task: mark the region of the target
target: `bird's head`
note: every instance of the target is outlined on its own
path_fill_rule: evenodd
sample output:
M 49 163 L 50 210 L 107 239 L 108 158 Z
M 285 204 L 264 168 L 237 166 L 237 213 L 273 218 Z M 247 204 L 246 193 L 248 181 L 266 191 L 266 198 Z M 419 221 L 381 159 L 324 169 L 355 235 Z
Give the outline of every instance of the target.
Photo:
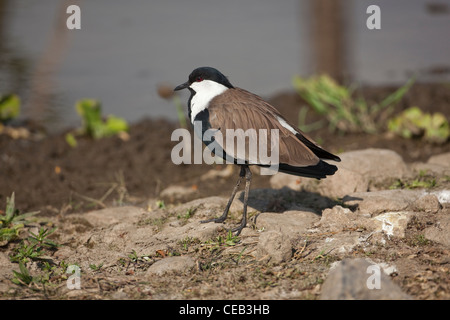
M 181 90 L 186 88 L 192 91 L 197 92 L 204 90 L 210 90 L 211 87 L 216 87 L 218 84 L 226 87 L 227 88 L 233 88 L 233 86 L 225 76 L 221 72 L 214 68 L 210 67 L 201 67 L 194 70 L 189 76 L 189 80 L 186 82 L 176 87 L 174 90 L 175 91 Z

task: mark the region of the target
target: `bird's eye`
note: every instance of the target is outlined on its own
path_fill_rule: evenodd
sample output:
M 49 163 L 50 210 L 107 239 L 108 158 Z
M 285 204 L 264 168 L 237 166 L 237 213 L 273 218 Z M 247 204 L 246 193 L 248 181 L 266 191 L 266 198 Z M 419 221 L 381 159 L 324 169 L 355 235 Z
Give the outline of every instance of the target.
M 196 80 L 196 82 L 200 82 L 204 80 L 202 77 L 197 77 Z

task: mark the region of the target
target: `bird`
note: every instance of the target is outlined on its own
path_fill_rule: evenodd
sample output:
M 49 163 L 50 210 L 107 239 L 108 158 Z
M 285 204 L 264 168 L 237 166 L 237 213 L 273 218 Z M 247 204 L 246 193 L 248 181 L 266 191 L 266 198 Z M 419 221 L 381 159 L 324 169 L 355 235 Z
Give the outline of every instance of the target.
M 334 174 L 338 167 L 323 160 L 341 162 L 340 158 L 322 148 L 312 139 L 291 123 L 274 107 L 259 96 L 241 88 L 233 86 L 226 76 L 213 67 L 200 67 L 193 70 L 190 74 L 187 81 L 175 87 L 174 91 L 187 89 L 191 92 L 188 101 L 188 117 L 194 128 L 194 132 L 213 153 L 223 159 L 240 167 L 239 177 L 226 206 L 221 216 L 201 221 L 203 223 L 213 222 L 222 223 L 226 220 L 231 205 L 242 181 L 245 177 L 245 184 L 242 219 L 238 226 L 229 230 L 238 236 L 247 224 L 247 210 L 252 174 L 250 167 L 254 165 L 267 168 L 269 163 L 263 161 L 259 156 L 251 156 L 250 152 L 239 153 L 238 146 L 228 147 L 215 133 L 219 134 L 226 140 L 232 130 L 243 132 L 253 129 L 255 133 L 242 140 L 246 149 L 250 142 L 256 139 L 262 139 L 262 145 L 271 150 L 278 149 L 278 157 L 276 165 L 277 171 L 297 176 L 320 179 Z M 261 129 L 278 133 L 278 139 L 272 140 L 273 135 L 260 135 Z M 213 137 L 205 138 L 205 133 L 208 129 L 213 132 Z

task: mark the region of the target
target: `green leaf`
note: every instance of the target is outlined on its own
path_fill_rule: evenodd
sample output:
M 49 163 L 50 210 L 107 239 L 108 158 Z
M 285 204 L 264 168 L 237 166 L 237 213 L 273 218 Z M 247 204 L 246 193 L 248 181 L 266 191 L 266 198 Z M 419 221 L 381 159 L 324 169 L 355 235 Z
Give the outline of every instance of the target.
M 388 130 L 397 134 L 405 138 L 410 138 L 414 136 L 423 136 L 424 139 L 430 142 L 437 143 L 445 143 L 450 137 L 450 125 L 446 118 L 443 114 L 439 113 L 429 114 L 431 113 L 424 113 L 417 107 L 412 107 L 407 109 L 397 116 L 389 120 L 388 126 Z
M 17 95 L 13 94 L 12 94 L 4 96 L 0 96 L 0 122 L 5 122 L 8 120 L 15 119 L 13 118 L 19 117 L 18 116 L 20 112 L 20 103 L 21 105 L 20 99 Z
M 117 134 L 121 132 L 128 131 L 129 127 L 127 123 L 124 119 L 111 115 L 104 121 L 102 117 L 101 105 L 99 101 L 92 99 L 84 99 L 77 102 L 76 107 L 78 113 L 82 118 L 83 125 L 82 129 L 83 133 L 95 139 L 97 139 Z M 66 136 L 66 140 L 71 146 L 76 145 L 76 141 L 74 137 L 69 134 Z
M 129 128 L 127 123 L 124 119 L 111 115 L 107 118 L 106 125 L 106 131 L 107 135 L 114 135 L 120 132 L 127 131 L 128 131 Z
M 92 99 L 84 99 L 76 102 L 76 109 L 78 113 L 82 118 L 83 124 L 83 129 L 86 134 L 94 138 L 100 138 L 102 133 L 103 128 L 102 127 L 103 123 L 101 115 L 101 105 L 99 101 Z
M 8 196 L 6 202 L 7 204 L 5 213 L 7 222 L 8 221 L 12 221 L 13 215 L 14 217 L 15 201 L 15 193 L 13 192 L 10 199 Z
M 382 101 L 379 105 L 383 108 L 395 103 L 399 102 L 414 83 L 415 82 L 415 78 L 413 77 L 407 81 L 405 85 L 404 85 L 388 96 L 384 99 Z
M 20 272 L 14 271 L 13 269 L 13 273 L 15 277 L 11 280 L 14 283 L 18 285 L 29 285 L 34 280 L 32 276 L 30 274 L 28 270 L 22 262 L 19 262 L 19 266 Z
M 65 136 L 65 140 L 69 145 L 69 146 L 73 148 L 77 147 L 77 141 L 75 137 L 72 133 L 67 133 Z

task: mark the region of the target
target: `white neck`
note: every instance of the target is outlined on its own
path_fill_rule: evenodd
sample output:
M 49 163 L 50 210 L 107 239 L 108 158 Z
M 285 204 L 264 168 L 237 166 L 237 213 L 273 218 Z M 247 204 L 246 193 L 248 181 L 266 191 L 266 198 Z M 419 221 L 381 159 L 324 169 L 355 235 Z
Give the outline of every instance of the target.
M 215 97 L 219 95 L 229 89 L 225 86 L 214 81 L 208 80 L 204 80 L 200 82 L 194 82 L 189 86 L 196 92 L 191 101 L 191 122 L 194 123 L 194 120 L 197 114 L 204 110 L 208 107 L 211 100 Z

